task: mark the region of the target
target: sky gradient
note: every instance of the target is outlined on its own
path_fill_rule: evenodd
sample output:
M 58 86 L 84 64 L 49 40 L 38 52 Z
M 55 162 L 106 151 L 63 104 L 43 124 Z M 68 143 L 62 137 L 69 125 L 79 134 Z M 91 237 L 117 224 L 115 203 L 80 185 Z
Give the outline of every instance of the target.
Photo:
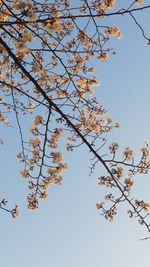
M 15 156 L 20 147 L 16 139 L 16 131 L 12 129 L 11 134 L 8 135 L 6 146 L 1 147 L 1 193 L 9 200 L 9 204 L 18 203 L 21 208 L 21 214 L 17 219 L 13 220 L 8 214 L 1 211 L 0 216 L 1 223 L 0 236 L 1 266 L 8 267 L 29 267 L 33 266 L 38 267 L 44 266 L 59 267 L 97 267 L 101 266 L 122 267 L 128 267 L 132 266 L 141 267 L 145 267 L 149 266 L 149 251 L 150 239 L 146 241 L 140 241 L 140 239 L 149 236 L 144 228 L 137 223 L 135 219 L 129 219 L 126 213 L 126 204 L 121 207 L 118 215 L 114 221 L 110 223 L 103 218 L 96 209 L 96 201 L 101 200 L 103 193 L 103 189 L 97 185 L 97 179 L 102 173 L 101 167 L 97 166 L 94 174 L 89 177 L 89 169 L 91 156 L 86 148 L 80 148 L 71 153 L 67 152 L 65 157 L 70 166 L 64 175 L 64 182 L 60 187 L 52 186 L 49 191 L 49 198 L 45 201 L 41 201 L 39 211 L 29 212 L 26 207 L 26 196 L 28 193 L 27 185 L 23 178 L 19 177 L 20 167 Z M 139 30 L 128 16 L 110 18 L 109 22 L 119 26 L 124 36 L 123 40 L 116 40 L 112 41 L 112 45 L 119 55 L 112 56 L 108 62 L 96 64 L 96 72 L 98 79 L 102 82 L 102 86 L 96 89 L 96 94 L 100 102 L 107 110 L 113 120 L 121 123 L 122 128 L 111 135 L 110 139 L 120 142 L 121 149 L 127 146 L 131 147 L 138 153 L 143 144 L 146 139 L 150 139 L 150 92 L 149 88 L 150 82 L 150 77 L 149 73 L 150 65 L 150 47 L 148 47 Z M 149 187 L 150 189 L 150 175 L 135 178 L 138 185 L 134 190 L 133 194 L 150 200 Z M 144 25 L 147 30 L 149 23 L 149 12 L 143 12 L 144 20 Z M 7 129 L 3 128 L 0 133 L 7 136 Z

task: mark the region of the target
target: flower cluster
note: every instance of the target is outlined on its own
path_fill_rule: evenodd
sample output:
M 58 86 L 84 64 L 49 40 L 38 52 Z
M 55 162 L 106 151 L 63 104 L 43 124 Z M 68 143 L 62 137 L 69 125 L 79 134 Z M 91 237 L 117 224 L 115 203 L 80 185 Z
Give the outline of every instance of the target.
M 35 196 L 31 194 L 32 195 L 30 195 L 27 197 L 28 201 L 28 209 L 32 211 L 36 210 L 38 207 L 38 202 Z
M 59 17 L 60 15 L 59 11 L 58 10 L 54 12 L 54 17 L 49 19 L 48 21 L 44 22 L 42 26 L 46 27 L 45 28 L 48 32 L 52 32 L 59 33 L 62 28 L 62 25 L 61 25 Z
M 143 0 L 137 0 L 137 3 L 139 7 L 142 6 L 143 2 Z
M 49 140 L 49 146 L 52 148 L 57 148 L 58 146 L 58 144 L 57 144 L 59 140 L 61 137 L 62 133 L 62 129 L 60 128 L 61 129 L 56 128 L 54 132 L 54 134 L 52 134 L 51 138 Z
M 51 152 L 50 155 L 52 156 L 53 160 L 52 159 L 53 163 L 57 163 L 62 161 L 62 153 L 60 152 Z
M 106 9 L 114 9 L 116 2 L 115 0 L 104 0 L 98 7 L 100 14 L 105 12 Z
M 141 201 L 137 200 L 135 200 L 135 202 L 136 208 L 144 210 L 146 212 L 148 212 L 150 209 L 150 203 L 147 203 L 142 200 Z
M 109 9 L 113 9 L 115 7 L 116 1 L 117 0 L 104 0 L 105 3 Z
M 106 31 L 105 29 L 105 34 L 109 36 L 114 36 L 118 38 L 119 39 L 120 39 L 124 36 L 120 33 L 120 31 L 118 27 L 109 27 Z
M 7 122 L 7 116 L 3 115 L 2 111 L 0 109 L 0 121 L 1 123 L 6 124 Z
M 119 144 L 115 142 L 113 143 L 109 146 L 109 150 L 111 154 L 115 154 L 116 152 L 119 148 Z
M 134 152 L 127 147 L 126 148 L 123 154 L 124 154 L 125 159 L 126 161 L 130 161 L 133 160 L 134 154 Z
M 116 176 L 115 177 L 116 179 L 120 179 L 122 176 L 123 178 L 124 170 L 122 166 L 118 166 L 117 168 L 112 168 L 111 171 L 112 174 Z
M 41 138 L 38 136 L 33 139 L 31 139 L 30 138 L 29 143 L 32 147 L 33 148 L 35 149 L 41 142 Z
M 20 213 L 18 205 L 16 205 L 14 209 L 11 210 L 12 217 L 15 218 L 18 216 L 19 216 Z
M 124 180 L 125 188 L 126 191 L 130 191 L 133 186 L 134 183 L 131 177 L 130 177 L 128 178 L 127 178 Z
M 92 88 L 93 87 L 100 86 L 100 83 L 94 80 L 89 80 L 89 81 L 86 79 L 77 79 L 76 82 L 78 86 L 79 94 L 80 97 L 84 97 L 86 95 L 84 94 L 88 92 L 92 95 L 94 92 Z

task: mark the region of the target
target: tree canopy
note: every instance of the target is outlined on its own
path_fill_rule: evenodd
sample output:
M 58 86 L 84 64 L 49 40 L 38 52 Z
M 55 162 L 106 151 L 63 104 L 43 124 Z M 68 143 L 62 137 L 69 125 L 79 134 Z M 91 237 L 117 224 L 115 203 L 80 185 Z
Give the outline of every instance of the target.
M 0 41 L 0 88 L 1 92 L 0 101 L 0 124 L 9 130 L 16 122 L 19 133 L 21 151 L 16 155 L 22 166 L 21 176 L 27 180 L 29 189 L 28 202 L 28 209 L 33 210 L 39 208 L 39 199 L 46 199 L 48 195 L 48 188 L 53 184 L 60 185 L 63 179 L 62 174 L 68 167 L 63 154 L 65 150 L 71 151 L 80 146 L 86 146 L 93 156 L 92 164 L 90 169 L 92 174 L 97 163 L 103 164 L 105 171 L 98 179 L 98 185 L 106 187 L 107 191 L 104 201 L 96 202 L 96 208 L 111 222 L 117 213 L 118 207 L 123 201 L 128 204 L 128 217 L 136 217 L 140 223 L 150 230 L 148 219 L 150 204 L 144 201 L 132 198 L 132 189 L 134 185 L 134 176 L 139 173 L 146 174 L 150 168 L 150 152 L 148 142 L 141 149 L 140 159 L 136 159 L 134 152 L 128 147 L 124 149 L 121 158 L 118 158 L 119 144 L 114 142 L 110 145 L 107 136 L 114 128 L 120 128 L 119 122 L 114 123 L 103 106 L 99 104 L 94 94 L 94 88 L 101 85 L 95 74 L 94 61 L 107 61 L 112 55 L 116 55 L 115 48 L 110 48 L 112 38 L 123 38 L 118 25 L 109 25 L 108 17 L 130 16 L 147 44 L 150 45 L 150 41 L 138 19 L 141 15 L 144 19 L 144 11 L 149 9 L 150 5 L 145 5 L 142 0 L 121 2 L 113 0 L 87 0 L 75 1 L 63 0 L 53 1 L 49 0 L 39 1 L 30 0 L 6 1 L 0 0 L 0 30 L 1 34 Z M 1 199 L 0 208 L 9 212 L 15 217 L 20 213 L 17 205 L 12 209 L 7 209 L 7 200 Z M 27 118 L 29 123 L 24 123 Z M 3 137 L 0 143 L 3 144 Z

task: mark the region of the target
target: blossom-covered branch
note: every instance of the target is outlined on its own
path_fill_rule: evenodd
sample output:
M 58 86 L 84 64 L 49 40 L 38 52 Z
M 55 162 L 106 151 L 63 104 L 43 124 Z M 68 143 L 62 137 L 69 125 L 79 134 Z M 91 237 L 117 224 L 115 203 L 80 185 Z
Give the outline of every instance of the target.
M 104 167 L 106 174 L 100 176 L 98 182 L 100 186 L 105 186 L 110 192 L 105 196 L 105 200 L 97 203 L 97 207 L 107 219 L 112 220 L 117 213 L 118 207 L 124 200 L 129 206 L 127 211 L 130 217 L 137 217 L 140 224 L 144 224 L 149 232 L 150 226 L 147 220 L 149 213 L 150 204 L 142 200 L 133 199 L 131 193 L 134 182 L 134 176 L 138 173 L 146 173 L 150 170 L 149 148 L 147 143 L 141 150 L 141 157 L 139 162 L 135 162 L 134 153 L 129 147 L 124 150 L 122 159 L 117 159 L 118 143 L 113 143 L 109 148 L 110 155 L 106 149 L 104 155 L 102 151 L 106 146 L 107 134 L 120 127 L 119 123 L 113 123 L 107 112 L 97 100 L 94 94 L 94 87 L 99 87 L 100 83 L 95 75 L 95 70 L 91 62 L 92 58 L 102 61 L 107 61 L 111 55 L 116 55 L 115 51 L 109 47 L 109 41 L 113 38 L 123 38 L 118 26 L 111 26 L 107 24 L 107 17 L 111 16 L 129 14 L 140 29 L 144 38 L 149 42 L 149 38 L 133 13 L 147 10 L 150 6 L 142 6 L 142 1 L 134 1 L 115 9 L 116 1 L 112 0 L 79 1 L 75 5 L 67 0 L 53 1 L 45 0 L 40 3 L 33 0 L 6 1 L 0 0 L 0 29 L 1 35 L 0 39 L 1 65 L 0 77 L 1 99 L 0 121 L 2 125 L 10 126 L 14 117 L 19 131 L 22 149 L 17 156 L 19 160 L 23 165 L 21 176 L 27 180 L 30 192 L 28 196 L 28 208 L 33 211 L 39 207 L 39 199 L 47 199 L 49 186 L 56 184 L 60 185 L 63 179 L 62 173 L 68 168 L 68 164 L 64 161 L 63 153 L 66 148 L 69 152 L 82 145 L 86 145 L 88 149 L 94 155 L 91 173 L 99 162 Z M 29 130 L 24 123 L 24 116 L 28 116 L 30 123 Z

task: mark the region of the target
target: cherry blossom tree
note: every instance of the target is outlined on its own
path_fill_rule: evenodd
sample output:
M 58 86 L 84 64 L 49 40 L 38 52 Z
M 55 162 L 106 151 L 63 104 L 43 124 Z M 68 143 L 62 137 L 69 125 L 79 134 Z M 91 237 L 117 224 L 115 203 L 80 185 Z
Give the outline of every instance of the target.
M 0 0 L 0 60 L 0 88 L 1 92 L 0 101 L 0 125 L 11 126 L 15 117 L 20 137 L 21 151 L 16 155 L 21 164 L 21 176 L 27 180 L 29 189 L 28 202 L 28 209 L 33 210 L 38 209 L 40 199 L 46 199 L 48 195 L 48 188 L 53 184 L 60 185 L 63 179 L 62 173 L 69 167 L 64 158 L 62 146 L 65 146 L 69 152 L 80 146 L 86 146 L 93 155 L 93 160 L 91 168 L 91 174 L 99 162 L 104 168 L 106 172 L 98 178 L 98 185 L 106 187 L 108 192 L 104 201 L 96 202 L 96 208 L 111 222 L 117 213 L 118 206 L 125 201 L 128 205 L 128 217 L 136 217 L 140 223 L 150 230 L 148 219 L 150 204 L 142 200 L 132 199 L 132 189 L 134 185 L 134 176 L 138 173 L 146 174 L 150 168 L 150 152 L 148 142 L 141 149 L 140 161 L 136 162 L 134 153 L 128 146 L 123 152 L 122 158 L 118 159 L 119 144 L 115 142 L 107 146 L 108 139 L 106 135 L 116 128 L 120 128 L 119 123 L 114 123 L 105 110 L 98 102 L 94 94 L 94 87 L 101 86 L 95 75 L 95 70 L 92 64 L 92 59 L 99 61 L 107 61 L 111 55 L 115 55 L 115 51 L 109 47 L 110 38 L 123 38 L 118 26 L 108 26 L 107 17 L 130 16 L 146 41 L 147 45 L 150 45 L 150 41 L 136 17 L 137 14 L 144 17 L 144 11 L 150 8 L 147 4 L 140 0 L 134 1 L 126 1 L 104 0 L 80 0 L 76 1 L 62 0 L 53 1 L 49 0 L 36 1 L 32 0 Z M 20 213 L 17 205 L 12 209 L 7 209 L 7 200 L 1 199 L 0 208 L 9 212 L 15 217 Z M 29 129 L 25 129 L 24 122 L 25 117 L 32 121 Z M 102 149 L 106 149 L 106 155 L 103 154 Z

